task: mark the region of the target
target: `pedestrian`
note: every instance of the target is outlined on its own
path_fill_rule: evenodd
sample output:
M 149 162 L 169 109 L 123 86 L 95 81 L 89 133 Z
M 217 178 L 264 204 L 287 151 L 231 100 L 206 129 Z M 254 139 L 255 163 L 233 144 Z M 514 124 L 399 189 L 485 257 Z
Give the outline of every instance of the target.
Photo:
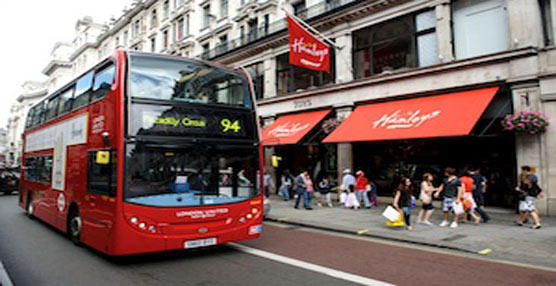
M 344 169 L 343 173 L 344 175 L 342 179 L 342 184 L 349 194 L 349 192 L 353 192 L 355 187 L 356 181 L 355 177 L 351 174 L 351 170 L 349 169 Z
M 461 182 L 456 175 L 456 169 L 449 167 L 445 169 L 445 176 L 448 177 L 444 179 L 443 183 L 434 194 L 434 197 L 438 197 L 441 192 L 443 196 L 442 208 L 444 213 L 444 220 L 440 224 L 441 228 L 450 225 L 451 228 L 458 228 L 458 223 L 457 223 L 459 215 L 457 215 L 454 211 L 453 218 L 451 225 L 449 222 L 449 213 L 453 211 L 455 204 L 460 201 L 463 193 L 463 188 Z
M 438 190 L 438 188 L 435 188 L 433 184 L 434 177 L 429 173 L 425 173 L 422 180 L 421 185 L 421 189 L 419 198 L 422 204 L 422 208 L 419 212 L 417 222 L 423 224 L 430 226 L 434 225 L 430 222 L 430 218 L 434 210 L 433 202 L 432 197 L 434 192 Z
M 369 182 L 365 175 L 363 171 L 360 170 L 356 172 L 357 179 L 356 177 L 355 191 L 356 197 L 360 205 L 362 201 L 363 201 L 365 208 L 370 208 L 371 206 L 368 196 L 369 188 Z
M 311 203 L 312 198 L 314 191 L 314 186 L 311 178 L 308 172 L 307 171 L 302 175 L 304 175 L 306 187 L 306 191 L 304 195 L 304 208 L 307 210 L 312 210 Z
M 473 192 L 476 187 L 473 179 L 466 173 L 468 172 L 463 172 L 463 175 L 459 178 L 463 186 L 464 190 L 462 198 L 462 201 L 467 214 L 473 218 L 475 224 L 479 223 L 481 219 L 475 212 L 475 210 L 477 207 L 475 200 L 474 202 Z M 466 215 L 463 216 L 464 222 L 466 218 Z
M 279 192 L 279 194 L 283 196 L 284 201 L 289 201 L 290 197 L 290 191 L 293 181 L 289 172 L 290 171 L 286 169 L 282 175 L 281 178 L 281 186 Z
M 396 190 L 394 198 L 393 205 L 399 212 L 404 214 L 404 220 L 406 227 L 409 231 L 413 230 L 410 220 L 411 212 L 411 208 L 412 202 L 411 198 L 414 189 L 412 183 L 410 179 L 406 177 L 402 177 L 401 181 Z
M 264 172 L 263 181 L 263 185 L 265 197 L 269 198 L 270 194 L 270 189 L 274 189 L 274 183 L 271 176 L 267 171 Z
M 485 223 L 491 219 L 485 211 L 485 203 L 484 194 L 486 193 L 487 185 L 487 181 L 486 177 L 482 176 L 480 173 L 480 168 L 472 168 L 470 171 L 470 176 L 473 180 L 475 187 L 473 191 L 473 198 L 477 206 L 476 210 L 482 218 L 482 222 Z
M 296 209 L 298 209 L 301 198 L 303 197 L 304 203 L 304 205 L 306 205 L 306 201 L 305 194 L 307 189 L 307 185 L 305 180 L 304 171 L 303 171 L 295 178 L 294 187 L 294 188 L 297 194 L 296 199 L 296 201 L 294 207 Z
M 331 197 L 330 190 L 331 190 L 329 182 L 327 177 L 323 177 L 319 183 L 318 186 L 320 194 L 319 206 L 321 206 L 326 204 L 327 206 L 332 207 Z
M 528 214 L 532 217 L 533 223 L 532 229 L 537 229 L 541 228 L 540 217 L 536 209 L 535 205 L 537 198 L 542 198 L 542 191 L 537 184 L 538 180 L 535 175 L 531 173 L 531 170 L 529 166 L 523 166 L 522 171 L 519 178 L 519 186 L 515 189 L 519 194 L 519 207 L 520 215 L 517 225 L 522 226 Z
M 369 197 L 369 201 L 371 204 L 371 206 L 378 206 L 377 189 L 377 184 L 369 180 L 368 188 L 369 192 L 368 193 Z
M 351 174 L 351 170 L 350 169 L 346 169 L 343 171 L 344 175 L 342 181 L 343 191 L 344 189 L 347 193 L 347 194 L 345 198 L 344 205 L 347 208 L 351 208 L 358 209 L 360 205 L 357 200 L 357 198 L 355 194 L 355 187 L 356 181 L 355 177 Z

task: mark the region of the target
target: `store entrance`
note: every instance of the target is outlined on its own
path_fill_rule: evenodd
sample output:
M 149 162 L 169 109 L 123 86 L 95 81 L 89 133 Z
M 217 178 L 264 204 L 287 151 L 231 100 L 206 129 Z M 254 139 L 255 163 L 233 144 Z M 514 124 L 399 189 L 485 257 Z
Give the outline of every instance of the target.
M 368 174 L 370 179 L 377 183 L 379 196 L 391 196 L 401 176 L 408 176 L 416 183 L 420 183 L 423 174 L 427 172 L 435 175 L 435 186 L 439 185 L 443 177 L 443 169 L 449 166 L 457 168 L 460 172 L 470 167 L 480 167 L 482 175 L 488 179 L 486 196 L 486 205 L 493 206 L 513 207 L 515 203 L 514 187 L 516 180 L 516 169 L 515 141 L 513 135 L 509 134 L 502 135 L 481 137 L 468 136 L 453 138 L 413 139 L 415 140 L 354 143 L 354 166 Z
M 295 145 L 275 146 L 274 154 L 281 158 L 279 165 L 276 169 L 277 184 L 279 187 L 281 174 L 282 175 L 286 170 L 295 177 L 302 171 L 307 171 L 315 184 L 323 177 L 328 177 L 332 186 L 336 186 L 336 175 L 337 171 L 336 162 L 336 146 L 331 144 L 324 145 L 322 144 L 309 144 L 305 145 Z

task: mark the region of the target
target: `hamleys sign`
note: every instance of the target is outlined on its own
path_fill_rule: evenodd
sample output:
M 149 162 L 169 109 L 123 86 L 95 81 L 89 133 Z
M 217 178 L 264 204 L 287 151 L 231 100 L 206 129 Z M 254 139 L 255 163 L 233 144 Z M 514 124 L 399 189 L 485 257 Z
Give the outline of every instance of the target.
M 282 137 L 288 137 L 296 135 L 300 132 L 305 130 L 311 126 L 308 122 L 304 124 L 298 122 L 294 123 L 290 122 L 285 123 L 277 126 L 270 130 L 268 133 L 269 136 L 278 137 L 278 138 Z
M 289 34 L 289 43 L 290 47 L 289 52 L 289 56 L 290 64 L 303 67 L 314 70 L 330 72 L 330 46 L 315 37 L 287 14 L 287 19 Z
M 420 126 L 426 122 L 430 121 L 437 117 L 441 114 L 441 110 L 435 110 L 431 112 L 424 112 L 420 109 L 405 111 L 399 109 L 391 113 L 383 114 L 379 119 L 372 122 L 372 128 L 398 129 L 411 128 L 416 128 Z

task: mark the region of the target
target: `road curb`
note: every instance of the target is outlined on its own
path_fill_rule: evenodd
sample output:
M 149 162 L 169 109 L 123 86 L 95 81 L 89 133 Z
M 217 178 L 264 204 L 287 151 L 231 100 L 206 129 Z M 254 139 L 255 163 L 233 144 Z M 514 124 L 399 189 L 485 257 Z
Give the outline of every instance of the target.
M 425 246 L 456 251 L 467 253 L 477 254 L 477 251 L 475 251 L 463 248 L 441 244 L 401 238 L 389 236 L 381 235 L 373 233 L 368 230 L 363 231 L 355 231 L 338 228 L 327 226 L 318 225 L 297 221 L 290 220 L 285 218 L 276 218 L 268 216 L 263 220 L 268 221 L 297 226 L 316 229 L 321 230 L 353 235 L 356 236 L 364 236 L 378 239 L 383 240 L 392 241 L 411 244 L 416 245 Z
M 13 285 L 9 276 L 1 260 L 0 263 L 0 286 L 13 286 Z

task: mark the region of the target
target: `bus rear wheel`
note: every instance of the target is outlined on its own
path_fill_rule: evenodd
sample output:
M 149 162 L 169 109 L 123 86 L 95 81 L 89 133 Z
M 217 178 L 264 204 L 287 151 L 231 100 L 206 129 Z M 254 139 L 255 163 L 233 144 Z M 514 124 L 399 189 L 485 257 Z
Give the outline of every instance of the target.
M 76 245 L 80 245 L 81 243 L 80 238 L 82 226 L 82 221 L 78 211 L 79 210 L 73 209 L 70 213 L 68 217 L 68 234 L 71 241 Z
M 32 219 L 34 216 L 34 209 L 33 200 L 31 195 L 28 195 L 27 201 L 26 212 L 27 216 Z

